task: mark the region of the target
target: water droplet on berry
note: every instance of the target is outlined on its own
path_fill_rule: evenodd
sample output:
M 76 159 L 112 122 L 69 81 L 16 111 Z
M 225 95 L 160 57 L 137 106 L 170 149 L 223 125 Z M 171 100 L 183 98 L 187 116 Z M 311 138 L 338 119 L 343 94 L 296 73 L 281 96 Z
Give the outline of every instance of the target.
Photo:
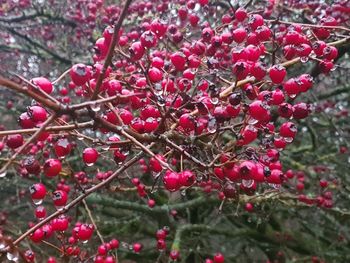
M 211 98 L 210 100 L 213 105 L 217 105 L 219 101 L 219 98 L 215 97 Z
M 248 121 L 248 122 L 250 125 L 254 125 L 254 124 L 258 123 L 258 120 L 254 119 L 255 118 L 250 118 Z
M 7 174 L 7 171 L 3 171 L 5 172 L 0 173 L 0 178 L 4 178 Z
M 156 84 L 154 88 L 154 94 L 157 96 L 161 96 L 163 94 L 163 90 L 161 85 L 160 84 Z
M 290 94 L 289 97 L 293 99 L 296 98 L 297 94 Z
M 101 111 L 99 110 L 101 109 L 100 105 L 95 103 L 96 104 L 92 104 L 91 107 L 91 109 L 95 112 Z
M 284 140 L 285 142 L 289 143 L 293 142 L 294 138 L 292 137 L 285 137 Z
M 64 209 L 64 206 L 56 206 L 56 210 L 61 211 Z
M 209 133 L 215 133 L 217 129 L 217 125 L 216 120 L 215 118 L 211 117 L 208 122 L 208 124 L 207 129 Z
M 107 151 L 110 149 L 110 145 L 105 145 L 101 147 L 102 150 Z
M 304 63 L 308 62 L 309 58 L 310 57 L 301 57 L 300 60 L 303 64 Z
M 336 70 L 338 66 L 336 65 L 335 65 L 329 70 L 332 72 Z
M 254 182 L 253 180 L 242 180 L 242 185 L 247 188 L 251 188 L 253 186 Z
M 280 189 L 281 187 L 281 185 L 280 184 L 276 184 L 270 183 L 269 186 L 275 189 Z
M 14 253 L 8 252 L 7 255 L 6 254 L 8 260 L 13 261 L 18 261 L 19 257 L 18 252 L 12 252 Z
M 39 205 L 41 205 L 43 201 L 43 199 L 33 199 L 33 203 L 38 206 Z

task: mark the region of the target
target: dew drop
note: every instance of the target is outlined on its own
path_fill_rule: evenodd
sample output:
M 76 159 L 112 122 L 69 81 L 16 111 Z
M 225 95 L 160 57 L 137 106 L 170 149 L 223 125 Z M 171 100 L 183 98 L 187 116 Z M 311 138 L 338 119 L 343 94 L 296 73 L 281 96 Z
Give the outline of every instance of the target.
M 81 243 L 86 244 L 88 243 L 88 240 L 85 240 Z
M 281 185 L 280 184 L 276 184 L 270 183 L 269 186 L 275 189 L 280 189 L 281 187 Z
M 5 172 L 0 173 L 0 178 L 2 178 L 6 177 L 7 173 L 7 171 L 3 171 Z
M 293 99 L 296 98 L 297 94 L 289 94 L 289 97 Z
M 217 130 L 217 126 L 216 119 L 212 117 L 212 118 L 209 119 L 207 129 L 209 133 L 215 133 Z
M 247 188 L 251 188 L 253 186 L 254 182 L 254 180 L 242 180 L 242 185 Z
M 105 145 L 100 148 L 105 151 L 108 151 L 110 149 L 110 145 L 106 145 L 108 144 Z
M 80 141 L 84 140 L 84 137 L 80 136 L 79 136 L 76 138 Z
M 86 163 L 87 166 L 90 167 L 94 165 L 94 163 Z
M 250 125 L 254 125 L 254 124 L 258 123 L 258 120 L 254 119 L 255 118 L 250 118 L 248 121 L 248 122 Z
M 186 190 L 183 190 L 180 192 L 182 196 L 186 196 Z
M 94 112 L 96 112 L 100 111 L 101 108 L 99 104 L 93 104 L 92 103 L 91 108 Z
M 213 105 L 217 105 L 219 101 L 219 98 L 215 97 L 211 98 L 210 100 Z
M 36 205 L 41 205 L 43 201 L 43 199 L 33 199 L 33 203 Z
M 292 137 L 285 137 L 284 140 L 285 142 L 289 143 L 293 142 L 294 138 Z
M 155 86 L 154 93 L 156 96 L 161 96 L 163 94 L 163 90 L 161 85 L 160 84 L 156 84 Z
M 13 261 L 18 261 L 19 257 L 18 252 L 8 252 L 7 255 L 6 254 L 8 260 Z
M 56 210 L 61 211 L 64 209 L 64 206 L 56 206 Z
M 304 63 L 308 62 L 309 58 L 310 57 L 301 57 L 300 60 L 303 64 Z
M 337 65 L 335 65 L 329 70 L 332 72 L 336 70 L 337 69 Z

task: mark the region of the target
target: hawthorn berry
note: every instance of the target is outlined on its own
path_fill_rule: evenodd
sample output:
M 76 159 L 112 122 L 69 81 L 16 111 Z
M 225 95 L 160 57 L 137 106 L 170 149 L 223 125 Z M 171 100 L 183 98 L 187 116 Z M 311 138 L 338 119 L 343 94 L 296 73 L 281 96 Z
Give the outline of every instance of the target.
M 58 175 L 61 171 L 62 169 L 62 165 L 60 160 L 56 159 L 49 159 L 47 160 L 46 160 L 43 168 L 44 170 L 45 175 L 48 177 L 54 177 Z

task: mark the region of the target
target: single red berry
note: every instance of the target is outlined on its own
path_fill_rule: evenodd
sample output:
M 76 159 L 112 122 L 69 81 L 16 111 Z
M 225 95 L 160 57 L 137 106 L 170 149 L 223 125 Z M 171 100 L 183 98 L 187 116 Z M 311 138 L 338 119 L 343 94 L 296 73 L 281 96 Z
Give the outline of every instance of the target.
M 65 156 L 69 154 L 70 153 L 72 148 L 72 144 L 65 138 L 60 138 L 54 145 L 54 149 L 57 156 L 58 157 L 60 158 Z
M 68 226 L 69 226 L 69 222 L 66 216 L 62 215 L 58 217 L 53 219 L 51 222 L 52 229 L 55 231 L 63 231 L 67 230 Z
M 163 178 L 163 182 L 165 187 L 168 191 L 174 191 L 178 190 L 180 186 L 179 183 L 179 175 L 177 173 L 173 172 L 172 172 L 168 170 L 165 174 Z
M 295 124 L 291 122 L 286 122 L 282 124 L 280 128 L 280 135 L 283 137 L 294 138 L 297 132 L 297 128 Z
M 151 209 L 152 208 L 156 205 L 156 203 L 154 199 L 149 199 L 148 201 L 148 205 Z
M 36 77 L 38 78 L 33 78 L 31 81 L 33 84 L 37 86 L 42 90 L 48 94 L 51 94 L 53 90 L 53 86 L 51 82 L 47 79 L 43 77 Z
M 328 181 L 324 179 L 321 179 L 319 182 L 320 187 L 325 188 L 328 186 Z
M 90 67 L 80 63 L 80 64 L 74 64 L 70 70 L 70 75 L 73 82 L 76 86 L 81 86 L 88 82 L 91 78 L 91 72 Z
M 245 20 L 248 16 L 247 12 L 246 10 L 242 8 L 238 8 L 235 12 L 235 18 L 239 21 L 241 22 Z
M 217 253 L 215 254 L 213 259 L 215 263 L 223 263 L 225 259 L 224 260 L 224 256 L 220 253 Z
M 91 224 L 82 224 L 79 228 L 77 235 L 80 240 L 85 241 L 90 239 L 92 235 L 94 230 L 94 226 Z
M 154 32 L 150 31 L 147 31 L 143 33 L 140 38 L 141 45 L 145 48 L 149 48 L 148 49 L 156 46 L 158 41 L 158 37 L 157 36 Z
M 44 184 L 40 183 L 35 183 L 37 184 L 32 185 L 29 189 L 31 196 L 33 200 L 41 200 L 45 197 L 46 193 L 46 188 Z
M 68 198 L 68 196 L 66 192 L 61 190 L 57 190 L 52 193 L 52 198 L 55 206 L 60 207 L 66 205 Z
M 181 127 L 186 131 L 191 131 L 195 130 L 196 124 L 194 120 L 193 116 L 187 113 L 185 114 L 183 114 L 179 119 L 179 123 L 180 127 Z
M 31 250 L 26 250 L 24 254 L 24 256 L 26 260 L 26 262 L 34 262 L 35 258 L 35 253 Z
M 185 53 L 180 52 L 176 52 L 172 54 L 171 54 L 170 58 L 172 63 L 178 71 L 183 71 L 185 69 L 185 65 L 187 60 L 187 57 L 183 54 Z
M 51 177 L 57 176 L 61 171 L 62 169 L 62 165 L 60 160 L 56 159 L 49 159 L 45 162 L 44 167 L 44 172 L 46 176 Z
M 259 100 L 256 100 L 249 105 L 249 112 L 252 118 L 253 118 L 260 121 L 265 119 L 266 117 L 269 113 L 269 106 L 265 103 Z
M 30 236 L 30 238 L 33 242 L 38 243 L 42 241 L 44 237 L 44 233 L 41 228 L 39 228 L 35 230 Z
M 97 160 L 99 156 L 99 154 L 97 150 L 93 148 L 85 148 L 83 152 L 83 161 L 89 166 L 94 164 Z
M 170 255 L 169 255 L 171 259 L 175 261 L 179 259 L 180 254 L 178 250 L 171 250 Z
M 163 77 L 163 72 L 159 69 L 155 67 L 151 67 L 153 68 L 150 68 L 148 72 L 148 76 L 151 82 L 155 83 L 161 81 Z
M 36 218 L 41 219 L 42 219 L 46 217 L 46 210 L 44 206 L 38 206 L 37 208 L 36 206 L 35 213 Z
M 47 118 L 47 112 L 43 107 L 39 106 L 31 106 L 27 108 L 27 112 L 29 117 L 35 122 L 44 122 Z
M 245 206 L 245 210 L 248 212 L 253 212 L 254 208 L 253 204 L 251 203 L 246 203 Z
M 7 137 L 6 144 L 9 148 L 14 149 L 15 149 L 23 145 L 24 141 L 23 136 L 20 134 L 12 134 L 14 135 L 10 135 Z
M 134 253 L 140 253 L 140 251 L 141 251 L 143 246 L 142 245 L 141 243 L 134 243 L 133 245 L 133 249 Z
M 116 239 L 112 239 L 109 243 L 111 247 L 111 249 L 118 249 L 119 247 L 119 241 Z
M 282 83 L 287 73 L 285 68 L 281 65 L 275 65 L 271 67 L 269 71 L 269 75 L 271 80 L 274 84 L 278 84 Z

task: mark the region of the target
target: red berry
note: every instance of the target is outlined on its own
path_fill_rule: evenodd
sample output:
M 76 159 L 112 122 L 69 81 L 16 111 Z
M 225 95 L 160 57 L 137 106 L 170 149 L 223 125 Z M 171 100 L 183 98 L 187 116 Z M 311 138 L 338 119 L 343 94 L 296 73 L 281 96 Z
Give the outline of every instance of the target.
M 37 208 L 36 206 L 35 213 L 36 218 L 40 219 L 45 218 L 46 214 L 46 210 L 45 207 L 41 206 L 38 206 Z
M 93 233 L 94 229 L 93 225 L 91 224 L 82 224 L 79 229 L 77 235 L 80 240 L 85 241 L 90 239 Z
M 33 200 L 41 200 L 45 197 L 46 193 L 46 189 L 45 185 L 41 183 L 37 183 L 37 184 L 32 185 L 29 189 L 31 196 Z
M 269 75 L 271 80 L 274 84 L 278 84 L 282 83 L 287 73 L 285 68 L 281 65 L 275 65 L 271 67 L 269 71 Z
M 12 134 L 14 135 L 10 135 L 7 137 L 6 144 L 9 148 L 14 149 L 15 149 L 23 145 L 24 140 L 22 135 L 20 134 Z
M 245 210 L 248 212 L 253 212 L 254 208 L 253 204 L 251 203 L 246 203 L 245 206 Z
M 187 59 L 185 55 L 181 52 L 176 52 L 172 54 L 171 54 L 170 58 L 172 63 L 178 71 L 183 71 L 185 68 L 186 61 Z
M 224 256 L 220 253 L 217 253 L 215 254 L 213 259 L 215 263 L 223 263 L 225 259 L 224 260 Z
M 247 16 L 247 12 L 246 10 L 242 8 L 238 8 L 235 12 L 235 17 L 238 21 L 242 22 L 243 21 L 247 18 L 248 14 Z
M 93 148 L 85 148 L 83 152 L 83 160 L 88 166 L 94 164 L 97 160 L 99 156 L 99 154 L 97 150 Z
M 45 162 L 44 167 L 44 172 L 46 176 L 51 177 L 57 176 L 61 171 L 62 169 L 61 161 L 57 159 L 49 159 Z
M 163 178 L 163 182 L 166 189 L 170 191 L 174 191 L 178 190 L 180 186 L 179 183 L 179 175 L 177 173 L 173 172 L 172 172 L 168 170 L 165 174 Z
M 119 241 L 116 239 L 112 239 L 109 243 L 111 247 L 111 249 L 118 249 L 119 247 Z
M 147 48 L 151 48 L 156 46 L 158 41 L 158 36 L 157 38 L 156 34 L 151 31 L 147 31 L 143 33 L 140 38 L 141 44 L 143 47 Z
M 73 82 L 76 86 L 81 86 L 88 82 L 90 80 L 91 76 L 91 72 L 90 67 L 80 63 L 80 64 L 74 64 L 70 70 L 70 75 Z
M 55 152 L 58 158 L 63 157 L 69 154 L 72 148 L 72 144 L 66 138 L 62 138 L 57 141 L 54 146 L 54 147 Z
M 265 103 L 261 101 L 258 100 L 253 102 L 249 105 L 249 112 L 252 118 L 253 118 L 260 121 L 265 119 L 266 117 L 269 113 L 269 106 Z
M 38 78 L 33 78 L 31 81 L 33 84 L 37 86 L 42 90 L 48 94 L 51 94 L 53 90 L 53 86 L 51 82 L 47 79 L 43 77 L 36 77 Z
M 155 67 L 151 67 L 153 68 L 150 68 L 148 72 L 148 76 L 151 82 L 155 83 L 161 81 L 163 77 L 163 72 L 159 69 Z
M 196 124 L 192 115 L 186 113 L 181 116 L 179 120 L 179 125 L 186 131 L 193 131 L 195 129 L 196 125 Z
M 52 229 L 55 231 L 63 231 L 67 230 L 69 223 L 68 219 L 63 215 L 62 215 L 58 217 L 53 219 L 51 223 Z
M 31 106 L 27 108 L 27 112 L 29 117 L 35 122 L 44 122 L 47 118 L 47 112 L 43 107 L 39 106 Z
M 33 242 L 38 243 L 42 241 L 44 237 L 44 233 L 41 228 L 39 228 L 35 230 L 30 236 L 30 238 Z
M 142 244 L 138 243 L 134 243 L 133 245 L 133 249 L 134 253 L 140 253 L 140 252 L 142 248 Z
M 52 198 L 55 206 L 60 207 L 66 205 L 68 198 L 68 196 L 66 192 L 61 190 L 57 190 L 52 193 Z
M 294 138 L 296 134 L 297 130 L 297 128 L 295 124 L 291 122 L 286 122 L 282 124 L 280 128 L 280 135 L 284 137 Z

